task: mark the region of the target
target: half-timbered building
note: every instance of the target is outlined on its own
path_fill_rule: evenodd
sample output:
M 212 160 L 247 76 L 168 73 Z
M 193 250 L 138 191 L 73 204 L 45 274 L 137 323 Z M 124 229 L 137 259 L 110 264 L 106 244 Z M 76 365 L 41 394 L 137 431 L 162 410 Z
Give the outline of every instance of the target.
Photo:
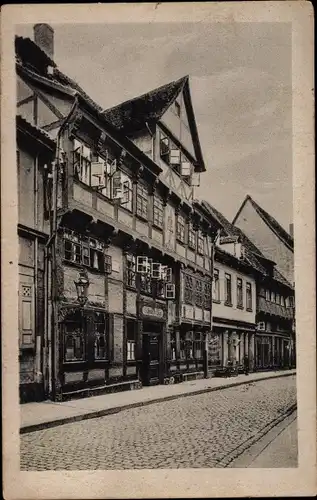
M 105 112 L 71 79 L 59 70 L 53 60 L 54 33 L 48 25 L 35 25 L 35 42 L 21 37 L 16 37 L 17 99 L 17 112 L 28 126 L 41 131 L 52 154 L 42 168 L 37 208 L 47 227 L 45 278 L 50 284 L 43 305 L 44 327 L 40 322 L 29 324 L 32 335 L 40 338 L 46 354 L 41 350 L 45 395 L 57 400 L 128 389 L 152 384 L 174 382 L 207 375 L 206 347 L 211 326 L 211 290 L 213 239 L 217 223 L 211 224 L 204 212 L 193 203 L 193 189 L 201 172 L 205 171 L 191 100 L 188 77 L 162 87 L 140 99 Z M 21 185 L 26 206 L 29 193 L 35 186 Z M 24 308 L 18 312 L 22 318 Z

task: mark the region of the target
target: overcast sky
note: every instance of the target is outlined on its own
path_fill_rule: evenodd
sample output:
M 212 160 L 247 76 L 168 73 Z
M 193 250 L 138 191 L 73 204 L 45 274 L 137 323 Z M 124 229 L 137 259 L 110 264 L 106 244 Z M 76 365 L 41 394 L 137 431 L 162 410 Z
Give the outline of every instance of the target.
M 291 25 L 287 23 L 155 23 L 129 24 L 91 25 L 54 25 L 55 35 L 55 61 L 63 71 L 76 80 L 95 101 L 106 108 L 141 94 L 163 84 L 186 75 L 190 75 L 190 85 L 194 109 L 207 170 L 201 177 L 201 187 L 197 189 L 195 196 L 207 200 L 231 220 L 245 197 L 248 193 L 287 229 L 292 219 L 292 170 Z M 32 28 L 24 26 L 17 30 L 19 34 L 32 37 Z

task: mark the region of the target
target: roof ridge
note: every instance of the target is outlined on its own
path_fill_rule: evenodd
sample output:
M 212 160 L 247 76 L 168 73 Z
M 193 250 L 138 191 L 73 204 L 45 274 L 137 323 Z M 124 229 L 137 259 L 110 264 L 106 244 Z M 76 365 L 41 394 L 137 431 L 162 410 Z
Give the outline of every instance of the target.
M 106 112 L 112 111 L 118 108 L 122 107 L 128 103 L 130 103 L 136 101 L 145 97 L 150 94 L 160 92 L 172 85 L 180 84 L 183 80 L 184 85 L 189 78 L 189 76 L 187 75 L 177 80 L 173 80 L 160 86 L 136 96 L 133 97 L 108 108 L 103 110 L 103 113 L 108 113 Z

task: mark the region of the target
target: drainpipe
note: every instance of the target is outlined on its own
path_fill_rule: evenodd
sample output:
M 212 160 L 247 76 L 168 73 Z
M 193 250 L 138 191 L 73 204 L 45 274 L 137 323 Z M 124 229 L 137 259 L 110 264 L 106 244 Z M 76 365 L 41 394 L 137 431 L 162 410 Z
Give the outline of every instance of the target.
M 64 120 L 57 133 L 55 158 L 52 162 L 52 180 L 53 184 L 52 197 L 52 212 L 50 236 L 45 248 L 47 259 L 47 286 L 50 275 L 51 295 L 51 306 L 47 313 L 46 317 L 48 329 L 47 348 L 47 366 L 49 386 L 49 393 L 54 401 L 57 395 L 57 384 L 58 370 L 56 364 L 56 352 L 58 336 L 58 326 L 57 285 L 56 275 L 57 267 L 57 233 L 58 229 L 57 212 L 57 205 L 60 159 L 62 134 L 70 118 L 78 104 L 78 97 L 76 96 L 70 112 Z M 51 315 L 51 325 L 48 324 Z

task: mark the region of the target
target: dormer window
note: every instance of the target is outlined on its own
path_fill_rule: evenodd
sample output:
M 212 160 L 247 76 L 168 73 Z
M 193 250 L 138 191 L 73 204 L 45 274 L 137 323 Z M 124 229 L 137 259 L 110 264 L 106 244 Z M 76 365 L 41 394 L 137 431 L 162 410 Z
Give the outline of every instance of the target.
M 175 145 L 171 139 L 166 136 L 163 132 L 160 132 L 160 156 L 162 160 L 174 170 L 183 178 L 188 182 L 192 175 L 192 164 L 176 145 Z

